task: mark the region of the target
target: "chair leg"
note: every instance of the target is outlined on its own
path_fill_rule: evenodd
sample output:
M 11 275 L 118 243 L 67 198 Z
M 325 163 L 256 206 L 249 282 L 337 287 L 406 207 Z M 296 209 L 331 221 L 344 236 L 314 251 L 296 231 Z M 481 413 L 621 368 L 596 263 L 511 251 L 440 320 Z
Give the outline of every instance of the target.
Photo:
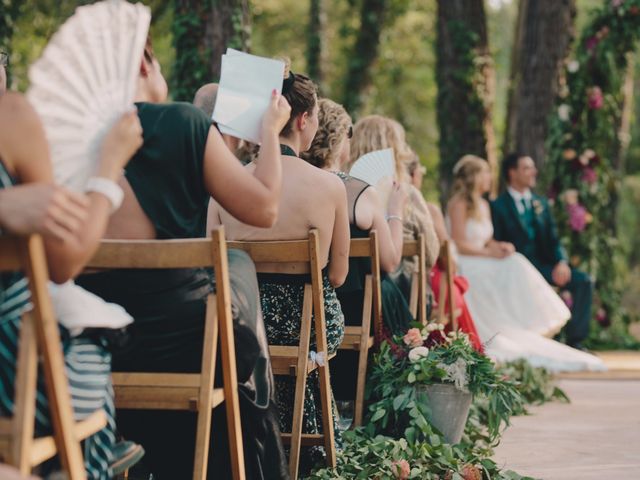
M 409 304 L 410 312 L 413 318 L 417 320 L 418 318 L 419 291 L 419 276 L 417 272 L 414 272 L 411 277 L 411 284 L 410 297 Z
M 37 343 L 42 354 L 42 363 L 51 415 L 54 437 L 59 457 L 63 468 L 68 474 L 70 480 L 86 480 L 86 473 L 80 443 L 75 435 L 73 410 L 66 373 L 59 331 L 49 296 L 47 283 L 48 275 L 42 240 L 38 237 L 32 236 L 29 240 L 27 249 L 24 253 L 27 267 L 26 272 L 31 288 Z
M 19 470 L 22 475 L 29 475 L 31 471 L 31 446 L 34 435 L 34 426 L 37 380 L 37 345 L 34 324 L 34 319 L 31 313 L 26 313 L 21 320 L 20 336 L 18 346 L 18 354 L 14 402 L 15 410 L 12 435 L 13 439 L 10 462 Z
M 299 354 L 296 372 L 296 379 L 294 399 L 291 438 L 289 462 L 290 476 L 292 480 L 297 479 L 299 466 L 302 434 L 302 428 L 304 413 L 304 405 L 307 376 L 307 370 L 309 355 L 309 348 L 311 333 L 312 311 L 312 292 L 311 285 L 306 284 L 304 288 L 303 307 L 300 333 Z
M 193 480 L 205 480 L 207 475 L 212 413 L 212 402 L 218 338 L 218 320 L 215 295 L 209 295 L 207 302 L 203 349 L 203 358 L 201 372 L 201 381 L 198 405 L 196 439 Z
M 362 326 L 359 352 L 357 376 L 354 417 L 354 426 L 358 427 L 362 425 L 364 405 L 364 393 L 365 389 L 368 354 L 368 341 L 370 337 L 370 328 L 372 309 L 372 280 L 371 275 L 367 275 L 365 279 L 364 299 L 363 308 Z

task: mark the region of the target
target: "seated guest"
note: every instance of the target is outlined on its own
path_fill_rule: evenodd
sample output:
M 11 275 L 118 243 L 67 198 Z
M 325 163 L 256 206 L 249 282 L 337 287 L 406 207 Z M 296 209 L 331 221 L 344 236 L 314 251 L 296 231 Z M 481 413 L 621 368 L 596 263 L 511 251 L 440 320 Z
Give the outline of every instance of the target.
M 271 228 L 257 229 L 236 218 L 224 206 L 210 210 L 210 222 L 224 224 L 229 238 L 237 240 L 286 240 L 307 238 L 310 227 L 319 229 L 321 262 L 324 275 L 324 304 L 326 319 L 326 335 L 329 354 L 335 352 L 342 340 L 344 331 L 344 320 L 342 311 L 334 289 L 343 283 L 347 275 L 349 247 L 349 229 L 346 194 L 344 184 L 336 175 L 316 168 L 300 158 L 300 154 L 310 147 L 318 127 L 318 106 L 316 85 L 307 77 L 300 74 L 290 74 L 283 87 L 283 96 L 288 99 L 292 109 L 291 117 L 280 133 L 282 159 L 283 187 L 278 220 Z M 273 273 L 259 274 L 261 303 L 270 344 L 285 345 L 298 345 L 299 339 L 304 283 L 309 280 L 306 274 L 280 274 L 282 266 L 271 265 Z M 322 427 L 318 377 L 316 372 L 307 380 L 303 424 L 303 433 L 320 433 Z M 290 433 L 293 412 L 295 377 L 276 377 L 281 429 Z M 300 465 L 301 476 L 312 465 L 321 449 L 303 452 Z M 245 166 L 251 173 L 261 164 L 257 161 Z M 310 349 L 317 349 L 314 340 Z
M 474 323 L 465 301 L 464 294 L 468 288 L 468 281 L 463 276 L 455 275 L 453 282 L 453 289 L 455 312 L 458 323 L 458 328 L 469 335 L 472 344 L 477 351 L 483 352 L 483 348 Z M 450 239 L 442 213 L 439 207 L 432 203 L 426 203 L 431 214 L 438 239 L 441 244 Z M 421 164 L 417 154 L 407 165 L 407 172 L 413 185 L 421 192 L 423 177 L 426 172 L 426 168 Z M 445 267 L 440 260 L 431 268 L 430 277 L 431 284 L 434 297 L 439 301 L 440 295 L 441 280 Z M 445 313 L 449 313 L 448 302 L 445 302 Z M 451 331 L 452 325 L 447 324 L 447 331 Z M 452 250 L 456 247 L 450 242 Z M 451 294 L 448 292 L 445 299 Z
M 587 274 L 577 269 L 569 267 L 567 255 L 558 238 L 556 226 L 546 199 L 533 193 L 531 189 L 535 187 L 537 182 L 537 170 L 531 157 L 517 153 L 511 153 L 503 160 L 503 174 L 508 188 L 492 204 L 492 214 L 495 238 L 500 241 L 511 242 L 517 251 L 526 256 L 550 284 L 570 291 L 573 298 L 573 306 L 572 317 L 565 327 L 567 345 L 582 349 L 582 343 L 588 336 L 593 294 L 593 282 Z
M 204 237 L 206 233 L 206 212 L 209 199 L 212 195 L 226 208 L 244 222 L 265 228 L 270 227 L 277 217 L 281 185 L 281 171 L 278 133 L 289 117 L 290 109 L 285 99 L 274 92 L 262 126 L 262 149 L 257 167 L 252 171 L 244 169 L 228 149 L 208 116 L 192 105 L 184 103 L 157 104 L 167 100 L 167 85 L 148 41 L 141 61 L 137 93 L 138 113 L 144 132 L 144 144 L 127 166 L 120 183 L 125 193 L 122 207 L 112 216 L 105 237 L 124 239 L 168 239 Z M 119 270 L 83 275 L 78 283 L 108 300 L 120 304 L 134 317 L 129 346 L 114 354 L 114 370 L 124 371 L 199 372 L 201 366 L 206 300 L 213 287 L 210 272 L 206 269 L 184 269 L 180 270 Z M 191 412 L 123 411 L 119 419 L 119 426 L 124 435 L 143 444 L 147 452 L 146 462 L 156 478 L 188 478 L 192 475 L 196 420 Z M 243 252 L 228 252 L 239 382 L 244 385 L 268 354 L 262 348 L 257 307 L 258 292 L 254 266 Z M 286 467 L 278 436 L 267 442 L 264 437 L 274 433 L 268 423 L 267 409 L 253 409 L 240 394 L 247 477 L 278 477 Z M 214 438 L 211 443 L 212 452 L 208 470 L 210 478 L 231 478 L 226 441 Z M 270 385 L 269 372 L 264 372 L 259 385 Z M 221 409 L 213 417 L 216 423 L 225 417 Z M 213 434 L 224 435 L 223 428 L 213 428 Z
M 524 358 L 537 367 L 544 367 L 552 371 L 598 370 L 603 368 L 602 362 L 596 357 L 554 341 L 546 337 L 555 334 L 570 317 L 570 313 L 562 301 L 541 275 L 523 255 L 514 252 L 513 244 L 499 241 L 494 238 L 489 204 L 482 196 L 490 190 L 491 176 L 488 163 L 479 157 L 468 155 L 460 159 L 454 168 L 454 182 L 451 199 L 448 206 L 452 237 L 458 247 L 460 272 L 468 278 L 470 286 L 466 296 L 466 301 L 488 355 L 499 361 L 507 361 Z
M 415 239 L 421 233 L 425 235 L 426 267 L 430 269 L 434 265 L 439 253 L 439 243 L 433 225 L 432 219 L 421 192 L 411 184 L 406 171 L 406 163 L 413 157 L 413 153 L 406 142 L 404 127 L 394 120 L 377 115 L 372 115 L 363 118 L 356 123 L 351 144 L 351 164 L 365 154 L 376 150 L 392 148 L 394 152 L 396 180 L 402 184 L 409 197 L 402 216 L 405 238 Z M 411 277 L 416 268 L 416 259 L 404 258 L 400 269 L 393 277 L 397 284 L 409 300 Z
M 0 97 L 0 230 L 21 235 L 38 233 L 43 235 L 50 276 L 54 281 L 62 283 L 76 275 L 94 251 L 105 230 L 112 208 L 111 200 L 101 192 L 91 191 L 85 195 L 76 194 L 53 184 L 53 173 L 44 131 L 35 111 L 20 95 L 8 93 Z M 73 407 L 77 419 L 87 418 L 94 411 L 104 409 L 108 419 L 106 427 L 86 440 L 84 452 L 87 477 L 91 479 L 107 479 L 113 476 L 111 465 L 117 460 L 114 454 L 116 446 L 114 410 L 110 375 L 111 357 L 104 338 L 84 335 L 71 336 L 68 330 L 60 327 Z M 30 296 L 26 279 L 20 274 L 0 274 L 0 343 L 4 350 L 0 358 L 0 416 L 12 415 L 14 408 L 14 383 L 21 315 L 31 309 Z M 104 181 L 114 181 L 141 143 L 141 129 L 135 114 L 126 114 L 108 133 L 103 143 L 98 174 Z M 38 384 L 38 398 L 35 415 L 36 434 L 43 435 L 52 433 L 44 382 L 40 378 Z
M 196 93 L 193 100 L 193 105 L 200 109 L 210 118 L 212 118 L 218 91 L 218 83 L 209 83 L 202 86 Z M 235 154 L 239 148 L 241 143 L 241 140 L 233 136 L 221 133 L 221 135 L 228 149 Z
M 320 99 L 319 104 L 319 127 L 310 149 L 302 155 L 312 165 L 334 173 L 343 180 L 346 187 L 351 238 L 367 238 L 372 229 L 378 233 L 380 264 L 384 272 L 396 271 L 401 259 L 403 236 L 402 221 L 397 221 L 401 216 L 407 196 L 398 183 L 393 189 L 387 205 L 383 206 L 376 188 L 360 180 L 343 173 L 342 168 L 349 162 L 352 127 L 351 119 L 343 107 L 328 99 Z M 365 276 L 371 272 L 371 263 L 369 258 L 350 258 L 348 274 L 344 284 L 336 290 L 345 318 L 345 325 L 361 325 L 363 305 Z M 402 294 L 385 275 L 381 285 L 383 319 L 388 330 L 393 333 L 404 334 L 413 319 Z M 340 351 L 331 364 L 331 378 L 335 397 L 341 399 L 354 399 L 355 393 L 358 352 Z

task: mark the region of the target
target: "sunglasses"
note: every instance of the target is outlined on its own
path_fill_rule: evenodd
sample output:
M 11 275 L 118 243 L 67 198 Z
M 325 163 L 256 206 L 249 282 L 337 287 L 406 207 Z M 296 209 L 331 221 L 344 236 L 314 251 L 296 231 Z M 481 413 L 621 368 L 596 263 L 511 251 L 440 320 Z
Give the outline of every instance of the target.
M 347 134 L 347 138 L 350 139 L 352 139 L 353 135 L 353 126 L 351 125 L 348 130 Z
M 8 53 L 4 52 L 5 51 L 0 51 L 0 66 L 6 67 L 8 64 L 9 57 Z

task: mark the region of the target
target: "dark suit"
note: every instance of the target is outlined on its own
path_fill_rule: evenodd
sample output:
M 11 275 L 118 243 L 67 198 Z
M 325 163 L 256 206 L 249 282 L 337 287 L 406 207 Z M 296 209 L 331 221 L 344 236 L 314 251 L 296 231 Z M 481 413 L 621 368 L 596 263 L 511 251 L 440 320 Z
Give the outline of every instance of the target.
M 505 190 L 491 205 L 492 216 L 494 228 L 494 238 L 498 241 L 510 242 L 515 246 L 516 250 L 528 258 L 550 284 L 555 285 L 552 278 L 552 271 L 559 262 L 568 262 L 567 255 L 559 240 L 555 223 L 552 216 L 546 198 L 533 194 L 530 207 L 524 214 L 520 214 L 512 196 Z M 582 342 L 588 335 L 593 293 L 593 281 L 585 272 L 571 268 L 571 280 L 564 288 L 570 291 L 573 297 L 572 317 L 565 329 L 568 344 L 573 345 Z

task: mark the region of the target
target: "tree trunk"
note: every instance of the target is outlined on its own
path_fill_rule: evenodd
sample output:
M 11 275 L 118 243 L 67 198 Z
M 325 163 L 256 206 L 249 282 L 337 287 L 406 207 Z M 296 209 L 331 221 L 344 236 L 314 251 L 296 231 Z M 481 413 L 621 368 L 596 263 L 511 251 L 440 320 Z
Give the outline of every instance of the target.
M 309 23 L 307 45 L 307 72 L 312 79 L 317 83 L 321 91 L 323 90 L 323 83 L 324 77 L 323 73 L 324 55 L 324 36 L 326 21 L 325 0 L 310 0 Z
M 220 77 L 222 56 L 228 47 L 243 51 L 249 51 L 250 29 L 250 19 L 249 0 L 214 0 L 211 12 L 211 19 L 207 24 L 205 35 L 207 46 L 211 53 L 211 62 L 210 75 L 213 81 L 218 81 Z
M 569 52 L 574 35 L 574 22 L 576 11 L 575 0 L 520 0 L 518 18 L 512 59 L 505 139 L 503 153 L 517 151 L 532 157 L 539 169 L 544 165 L 546 154 L 545 144 L 549 117 L 553 110 L 555 100 L 559 92 L 563 64 Z
M 219 81 L 222 54 L 230 47 L 247 51 L 250 31 L 249 24 L 249 11 L 248 0 L 215 0 L 211 3 L 197 0 L 175 0 L 173 31 L 174 45 L 176 52 L 173 80 L 173 99 L 181 101 L 191 101 L 197 89 L 207 82 Z
M 495 175 L 496 171 L 495 137 L 492 124 L 492 113 L 495 84 L 494 70 L 489 48 L 485 13 L 483 0 L 438 0 L 437 49 L 436 77 L 438 88 L 437 110 L 440 135 L 439 145 L 440 155 L 440 184 L 441 202 L 446 204 L 451 186 L 453 165 L 465 154 L 475 154 L 488 160 Z
M 355 118 L 363 102 L 363 91 L 371 84 L 370 70 L 378 55 L 380 42 L 380 36 L 384 25 L 388 0 L 363 0 L 360 14 L 361 24 L 352 54 L 348 57 L 349 61 L 342 103 L 348 112 Z

